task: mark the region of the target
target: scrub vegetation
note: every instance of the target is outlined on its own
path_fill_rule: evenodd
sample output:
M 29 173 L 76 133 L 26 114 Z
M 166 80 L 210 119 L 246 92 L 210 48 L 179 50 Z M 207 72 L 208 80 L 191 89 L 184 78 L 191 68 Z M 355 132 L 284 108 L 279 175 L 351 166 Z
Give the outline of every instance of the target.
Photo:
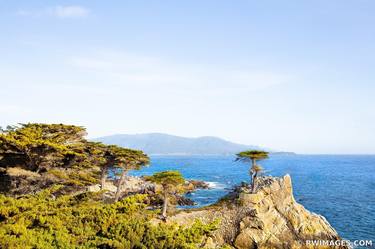
M 0 248 L 42 248 L 148 248 L 196 248 L 201 246 L 207 236 L 216 229 L 217 222 L 204 224 L 198 220 L 191 225 L 183 227 L 173 223 L 161 221 L 158 216 L 161 211 L 156 207 L 150 206 L 149 196 L 145 194 L 120 195 L 121 188 L 126 182 L 126 173 L 130 170 L 137 170 L 149 163 L 149 157 L 141 151 L 89 141 L 85 139 L 86 132 L 83 127 L 63 124 L 21 124 L 0 130 Z M 163 194 L 168 198 L 170 193 L 177 190 L 173 185 L 180 185 L 184 183 L 182 175 L 177 171 L 157 173 L 150 179 L 162 186 Z M 121 171 L 121 177 L 115 182 L 117 190 L 113 199 L 106 198 L 104 185 L 108 181 L 107 177 L 109 169 Z M 87 191 L 88 186 L 100 185 L 102 190 L 95 193 Z

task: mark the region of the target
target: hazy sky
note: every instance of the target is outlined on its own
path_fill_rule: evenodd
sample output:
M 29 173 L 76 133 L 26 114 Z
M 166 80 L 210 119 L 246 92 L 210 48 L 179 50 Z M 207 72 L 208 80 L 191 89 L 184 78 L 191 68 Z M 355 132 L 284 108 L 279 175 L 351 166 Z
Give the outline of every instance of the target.
M 25 122 L 69 123 L 86 126 L 91 137 L 120 133 L 164 132 L 184 136 L 218 136 L 235 142 L 265 146 L 275 149 L 303 153 L 375 153 L 375 1 L 371 0 L 241 1 L 195 0 L 167 1 L 12 1 L 0 0 L 0 126 Z

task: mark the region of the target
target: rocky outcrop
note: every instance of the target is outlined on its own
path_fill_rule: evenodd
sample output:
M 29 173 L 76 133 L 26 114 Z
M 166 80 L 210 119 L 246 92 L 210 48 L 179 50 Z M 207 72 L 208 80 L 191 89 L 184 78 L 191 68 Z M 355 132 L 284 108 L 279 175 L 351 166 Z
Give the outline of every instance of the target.
M 201 210 L 191 211 L 183 211 L 176 215 L 169 218 L 168 222 L 177 223 L 183 225 L 190 225 L 195 219 L 199 219 L 205 222 L 213 222 L 216 218 L 220 220 L 219 229 L 207 241 L 206 248 L 213 248 L 222 246 L 226 244 L 238 249 L 267 248 L 324 248 L 310 245 L 305 241 L 314 240 L 330 240 L 335 241 L 340 239 L 337 233 L 330 225 L 324 217 L 308 211 L 301 205 L 296 202 L 293 196 L 291 177 L 287 175 L 281 178 L 265 177 L 258 179 L 258 188 L 255 194 L 249 192 L 247 187 L 240 187 L 220 201 L 214 205 Z M 335 248 L 331 246 L 326 248 Z
M 154 206 L 161 206 L 163 203 L 163 198 L 160 194 L 162 187 L 161 185 L 146 181 L 144 177 L 126 176 L 125 180 L 125 184 L 121 187 L 121 198 L 134 194 L 147 194 L 148 196 L 149 205 Z M 187 180 L 183 186 L 183 193 L 188 193 L 193 192 L 198 189 L 208 189 L 209 185 L 205 181 L 191 180 Z M 170 201 L 173 202 L 170 204 L 176 204 L 180 206 L 191 206 L 196 205 L 196 203 L 183 195 L 176 193 Z M 113 199 L 115 194 L 117 190 L 117 181 L 108 180 L 104 186 L 104 190 L 107 190 L 104 196 L 107 199 Z M 86 191 L 91 192 L 97 192 L 101 191 L 101 187 L 99 183 L 94 185 L 87 186 Z

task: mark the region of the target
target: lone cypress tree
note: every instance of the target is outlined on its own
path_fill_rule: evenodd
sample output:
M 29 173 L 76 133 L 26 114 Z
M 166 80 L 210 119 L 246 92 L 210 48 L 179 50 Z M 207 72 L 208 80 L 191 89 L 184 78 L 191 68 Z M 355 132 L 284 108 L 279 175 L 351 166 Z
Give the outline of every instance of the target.
M 257 150 L 247 150 L 249 151 L 244 151 L 237 154 L 236 155 L 236 161 L 249 162 L 251 162 L 251 167 L 249 171 L 249 172 L 251 179 L 251 191 L 254 192 L 256 187 L 256 179 L 259 173 L 263 171 L 263 169 L 259 164 L 258 166 L 257 161 L 263 160 L 268 158 L 269 153 L 265 151 Z
M 185 180 L 179 171 L 165 171 L 161 172 L 158 172 L 146 179 L 156 183 L 161 184 L 163 189 L 163 202 L 162 215 L 163 219 L 166 219 L 167 215 L 168 203 L 169 196 L 174 193 L 177 192 L 179 187 L 183 184 L 184 184 Z

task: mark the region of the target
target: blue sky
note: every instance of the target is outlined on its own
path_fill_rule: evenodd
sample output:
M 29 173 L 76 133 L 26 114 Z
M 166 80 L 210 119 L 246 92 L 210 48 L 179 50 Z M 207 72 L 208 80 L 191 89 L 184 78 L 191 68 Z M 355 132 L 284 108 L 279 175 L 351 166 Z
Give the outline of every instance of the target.
M 375 153 L 375 2 L 371 0 L 289 1 L 221 1 L 215 0 L 157 1 L 0 1 L 0 126 L 22 122 L 70 123 L 86 126 L 91 137 L 120 133 L 164 132 L 184 136 L 218 136 L 235 142 L 265 146 L 276 149 L 304 153 Z

